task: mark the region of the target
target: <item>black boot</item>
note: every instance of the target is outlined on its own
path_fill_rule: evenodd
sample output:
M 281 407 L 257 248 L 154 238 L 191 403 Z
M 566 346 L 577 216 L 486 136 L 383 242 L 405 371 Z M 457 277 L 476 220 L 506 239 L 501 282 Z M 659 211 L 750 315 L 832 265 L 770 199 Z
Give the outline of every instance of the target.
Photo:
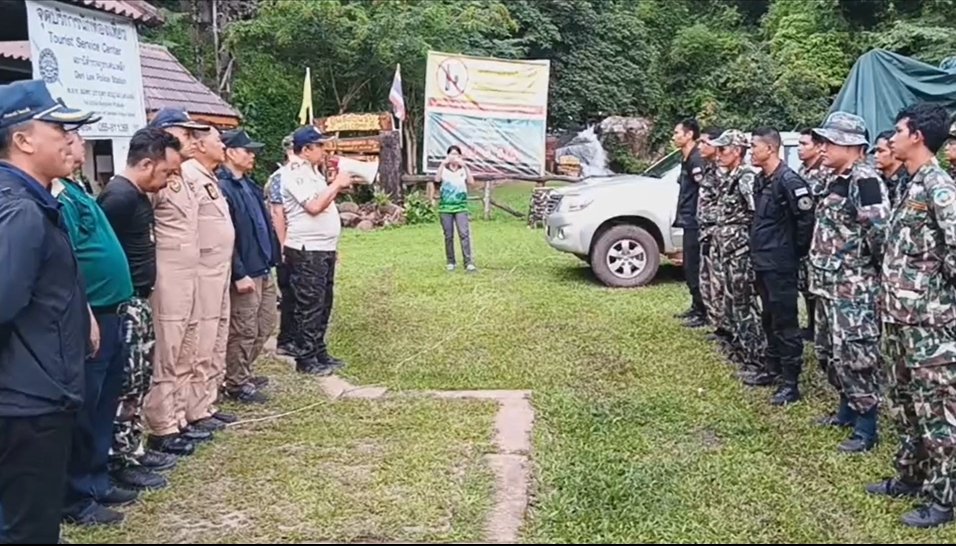
M 125 489 L 130 489 L 136 491 L 154 491 L 166 488 L 169 485 L 167 479 L 161 475 L 137 466 L 128 466 L 111 471 L 110 476 L 115 483 Z
M 686 319 L 690 317 L 695 314 L 695 310 L 694 310 L 693 306 L 683 312 L 674 314 L 673 317 L 677 319 Z
M 909 513 L 905 514 L 902 518 L 903 523 L 909 527 L 922 528 L 932 528 L 947 524 L 953 521 L 954 517 L 952 506 L 945 506 L 937 503 L 933 503 L 919 508 Z
M 850 409 L 848 399 L 841 395 L 841 401 L 837 412 L 821 418 L 816 422 L 821 426 L 826 427 L 846 428 L 855 426 L 856 414 Z
M 683 325 L 688 328 L 695 329 L 707 327 L 708 323 L 705 317 L 699 314 L 695 314 L 687 318 L 683 323 Z
M 177 465 L 178 458 L 174 455 L 151 450 L 147 450 L 143 456 L 137 459 L 141 466 L 154 472 L 160 472 L 170 470 Z
M 209 431 L 200 429 L 192 424 L 188 424 L 181 432 L 182 437 L 194 443 L 202 443 L 210 441 L 213 439 L 213 433 Z
M 769 387 L 775 385 L 778 380 L 778 376 L 765 370 L 763 370 L 742 379 L 745 385 L 756 387 Z
M 869 451 L 875 447 L 878 438 L 877 431 L 878 407 L 874 407 L 865 413 L 853 412 L 856 416 L 853 434 L 850 438 L 839 445 L 838 450 L 843 453 L 861 453 Z
M 195 445 L 191 442 L 178 434 L 150 437 L 147 442 L 149 449 L 163 453 L 179 456 L 188 456 L 193 454 L 195 450 Z
M 894 498 L 919 498 L 921 491 L 921 486 L 904 482 L 896 478 L 891 478 L 884 481 L 866 486 L 867 493 L 877 496 L 884 496 Z
M 788 381 L 780 385 L 771 400 L 771 404 L 775 406 L 784 406 L 796 403 L 802 398 L 797 383 Z

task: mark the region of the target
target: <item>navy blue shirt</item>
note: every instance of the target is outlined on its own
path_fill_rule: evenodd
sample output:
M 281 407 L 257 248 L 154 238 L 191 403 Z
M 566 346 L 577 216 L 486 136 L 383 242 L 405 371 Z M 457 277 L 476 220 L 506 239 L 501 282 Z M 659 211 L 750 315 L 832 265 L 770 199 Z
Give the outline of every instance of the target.
M 90 324 L 85 289 L 58 203 L 47 189 L 25 172 L 9 164 L 0 162 L 0 417 L 30 417 L 78 410 L 82 405 L 84 361 L 89 351 Z
M 271 219 L 265 208 L 265 198 L 259 186 L 247 176 L 237 178 L 225 166 L 217 171 L 221 191 L 227 200 L 236 234 L 232 273 L 233 282 L 245 277 L 254 278 L 268 275 L 270 271 L 280 260 L 280 246 Z

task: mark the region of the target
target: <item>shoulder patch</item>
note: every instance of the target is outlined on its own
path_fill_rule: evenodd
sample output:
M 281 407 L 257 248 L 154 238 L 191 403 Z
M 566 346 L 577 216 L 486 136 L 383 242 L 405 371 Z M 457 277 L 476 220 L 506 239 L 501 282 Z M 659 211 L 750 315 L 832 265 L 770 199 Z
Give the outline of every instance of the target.
M 858 188 L 861 206 L 869 206 L 881 203 L 883 200 L 880 180 L 875 178 L 864 178 L 857 181 Z
M 702 172 L 702 168 L 700 167 L 695 167 L 692 169 L 692 173 L 697 174 Z
M 939 207 L 947 207 L 953 204 L 956 199 L 956 193 L 950 187 L 940 187 L 933 190 L 932 196 L 934 204 Z
M 808 187 L 802 186 L 797 188 L 794 191 L 794 195 L 798 197 L 802 196 L 810 194 L 809 193 Z
M 797 201 L 797 206 L 799 210 L 804 211 L 808 211 L 812 209 L 814 204 L 812 198 L 808 195 L 804 195 L 806 196 L 800 197 Z

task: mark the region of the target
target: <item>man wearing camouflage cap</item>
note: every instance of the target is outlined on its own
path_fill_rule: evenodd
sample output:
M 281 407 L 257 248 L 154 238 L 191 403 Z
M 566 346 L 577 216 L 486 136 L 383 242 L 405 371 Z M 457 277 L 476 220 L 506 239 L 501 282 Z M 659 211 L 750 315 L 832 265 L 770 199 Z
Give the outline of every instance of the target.
M 725 324 L 730 325 L 732 338 L 732 358 L 740 363 L 744 371 L 761 369 L 766 345 L 766 339 L 762 328 L 750 251 L 750 231 L 755 212 L 754 191 L 757 173 L 751 166 L 742 163 L 750 141 L 744 133 L 730 129 L 709 143 L 717 149 L 717 160 L 720 167 L 717 186 L 718 201 L 713 245 L 719 249 L 717 258 L 721 265 L 724 284 L 724 302 Z
M 939 526 L 953 521 L 953 505 L 956 500 L 956 425 L 954 421 L 956 377 L 956 183 L 940 167 L 934 156 L 947 138 L 947 112 L 941 105 L 922 103 L 905 108 L 897 117 L 896 130 L 890 146 L 912 176 L 900 206 L 896 208 L 887 230 L 885 254 L 882 264 L 881 318 L 883 322 L 883 349 L 889 371 L 888 408 L 898 430 L 901 444 L 895 460 L 896 477 L 867 487 L 869 493 L 882 496 L 922 498 L 930 503 L 902 517 L 905 525 L 922 528 Z
M 879 267 L 890 208 L 888 193 L 879 173 L 865 161 L 864 153 L 867 143 L 865 123 L 859 116 L 844 112 L 833 112 L 814 133 L 824 140 L 824 166 L 834 170 L 834 176 L 818 205 L 816 227 L 809 254 L 810 272 L 810 289 L 817 298 L 817 326 L 818 358 L 828 359 L 827 378 L 841 396 L 838 412 L 821 420 L 823 426 L 853 427 L 852 436 L 838 446 L 842 453 L 856 453 L 871 450 L 877 441 L 877 416 L 882 383 L 881 378 L 877 300 L 879 292 Z
M 718 181 L 717 150 L 710 144 L 710 140 L 717 138 L 723 133 L 722 129 L 711 127 L 703 129 L 698 146 L 699 154 L 704 163 L 703 172 L 699 187 L 697 217 L 700 228 L 701 258 L 700 275 L 700 290 L 707 316 L 707 322 L 714 327 L 714 332 L 711 336 L 711 340 L 717 342 L 721 349 L 729 352 L 732 339 L 729 328 L 725 323 L 723 310 L 724 285 L 720 262 L 716 258 L 717 249 L 713 242 L 716 225 L 718 200 L 717 185 Z

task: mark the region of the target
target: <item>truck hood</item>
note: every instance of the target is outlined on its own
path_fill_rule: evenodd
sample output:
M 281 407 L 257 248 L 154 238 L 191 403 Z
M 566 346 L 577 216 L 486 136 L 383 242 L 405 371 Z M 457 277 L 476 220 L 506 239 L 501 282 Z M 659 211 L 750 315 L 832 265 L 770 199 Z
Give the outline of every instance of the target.
M 603 194 L 613 194 L 622 197 L 633 194 L 638 194 L 646 197 L 650 194 L 675 195 L 679 189 L 677 184 L 662 179 L 638 175 L 619 175 L 610 177 L 594 177 L 560 188 L 556 188 L 555 192 L 564 195 L 572 194 L 601 196 Z

